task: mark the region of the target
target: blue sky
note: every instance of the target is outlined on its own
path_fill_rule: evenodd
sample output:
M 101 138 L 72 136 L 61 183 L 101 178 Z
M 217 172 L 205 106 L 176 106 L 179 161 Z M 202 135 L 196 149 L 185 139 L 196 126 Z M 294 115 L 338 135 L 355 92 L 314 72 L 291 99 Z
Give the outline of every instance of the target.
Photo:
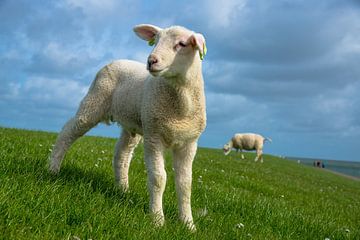
M 0 0 L 0 126 L 59 131 L 67 119 L 73 116 L 81 99 L 85 94 L 97 71 L 104 65 L 116 59 L 132 59 L 145 62 L 151 49 L 146 43 L 136 37 L 132 30 L 134 24 L 149 23 L 163 27 L 182 25 L 204 35 L 207 41 L 208 53 L 203 63 L 207 105 L 208 125 L 200 140 L 200 146 L 219 148 L 236 132 L 256 132 L 272 138 L 274 142 L 265 146 L 265 152 L 278 155 L 351 160 L 360 160 L 358 150 L 360 141 L 360 1 L 336 0 L 272 0 L 172 1 L 88 0 L 29 1 L 15 0 Z M 117 137 L 121 130 L 115 125 L 109 127 L 100 125 L 89 134 Z

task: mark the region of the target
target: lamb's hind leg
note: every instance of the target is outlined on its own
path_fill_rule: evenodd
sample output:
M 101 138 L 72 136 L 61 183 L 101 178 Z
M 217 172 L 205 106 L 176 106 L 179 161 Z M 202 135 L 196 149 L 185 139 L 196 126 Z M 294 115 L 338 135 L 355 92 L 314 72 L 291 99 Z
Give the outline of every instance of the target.
M 256 155 L 255 162 L 257 162 L 260 158 L 261 162 L 263 162 L 262 155 L 263 151 L 262 153 L 262 149 L 257 149 L 256 151 Z
M 132 134 L 125 130 L 123 130 L 121 136 L 116 145 L 114 157 L 113 162 L 114 173 L 116 182 L 125 193 L 129 188 L 128 180 L 128 174 L 130 163 L 132 158 L 133 152 L 135 148 L 141 139 L 141 136 L 137 134 Z
M 58 173 L 60 169 L 62 161 L 66 152 L 69 148 L 78 138 L 82 136 L 88 131 L 95 126 L 101 121 L 106 120 L 106 114 L 108 113 L 110 105 L 110 94 L 103 89 L 102 89 L 101 85 L 94 83 L 88 93 L 82 101 L 78 110 L 75 116 L 68 121 L 64 126 L 58 136 L 50 157 L 50 165 L 49 170 L 53 173 Z

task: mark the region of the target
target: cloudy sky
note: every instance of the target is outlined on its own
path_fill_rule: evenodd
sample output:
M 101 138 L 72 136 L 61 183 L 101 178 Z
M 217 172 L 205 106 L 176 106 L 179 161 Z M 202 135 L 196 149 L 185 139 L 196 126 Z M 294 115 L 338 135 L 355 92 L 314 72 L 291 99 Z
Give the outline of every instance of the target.
M 134 59 L 144 63 L 151 49 L 146 43 L 136 37 L 132 30 L 133 26 L 140 23 L 149 23 L 164 27 L 172 25 L 182 25 L 204 35 L 207 42 L 208 54 L 205 58 L 203 71 L 206 87 L 208 125 L 200 140 L 200 146 L 220 148 L 235 132 L 256 132 L 272 138 L 274 143 L 265 146 L 265 152 L 279 155 L 351 160 L 359 160 L 360 132 L 360 0 L 265 0 L 179 1 L 175 2 L 156 0 L 56 0 L 0 0 L 0 126 L 59 131 L 67 119 L 72 116 L 99 68 L 113 60 L 123 58 Z M 121 131 L 115 126 L 98 126 L 89 134 L 117 137 Z

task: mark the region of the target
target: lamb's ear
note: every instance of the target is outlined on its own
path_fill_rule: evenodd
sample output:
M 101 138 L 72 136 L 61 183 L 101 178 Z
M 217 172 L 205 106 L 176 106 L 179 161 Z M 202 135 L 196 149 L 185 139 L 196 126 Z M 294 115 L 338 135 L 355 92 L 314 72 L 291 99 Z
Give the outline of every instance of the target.
M 199 33 L 194 33 L 190 38 L 190 42 L 192 45 L 194 47 L 199 50 L 200 59 L 203 60 L 203 59 L 207 52 L 206 44 L 205 39 L 203 35 Z
M 139 24 L 141 25 L 136 25 L 133 29 L 137 36 L 141 37 L 140 38 L 149 42 L 149 45 L 153 45 L 155 42 L 155 37 L 158 33 L 158 32 L 162 30 L 162 29 L 156 26 L 148 24 Z

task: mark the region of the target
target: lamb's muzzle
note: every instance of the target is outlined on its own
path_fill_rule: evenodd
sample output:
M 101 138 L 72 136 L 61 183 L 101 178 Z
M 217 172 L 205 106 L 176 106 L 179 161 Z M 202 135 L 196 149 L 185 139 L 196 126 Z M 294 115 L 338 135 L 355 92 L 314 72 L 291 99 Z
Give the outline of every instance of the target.
M 147 65 L 147 70 L 149 70 L 151 72 L 157 71 L 154 69 L 154 65 L 158 62 L 158 60 L 156 56 L 151 54 L 148 58 Z

